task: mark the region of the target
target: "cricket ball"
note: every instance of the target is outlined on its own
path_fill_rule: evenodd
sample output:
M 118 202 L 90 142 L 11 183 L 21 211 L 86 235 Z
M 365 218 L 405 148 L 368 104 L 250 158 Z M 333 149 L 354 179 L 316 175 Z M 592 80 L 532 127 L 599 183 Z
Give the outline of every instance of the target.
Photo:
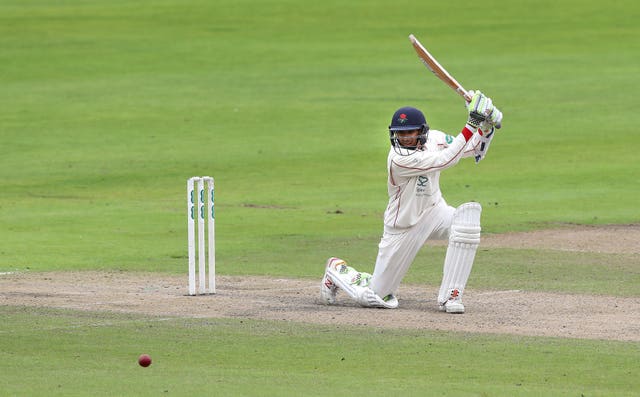
M 151 357 L 147 354 L 143 354 L 139 356 L 138 361 L 139 365 L 143 367 L 148 367 L 152 362 Z

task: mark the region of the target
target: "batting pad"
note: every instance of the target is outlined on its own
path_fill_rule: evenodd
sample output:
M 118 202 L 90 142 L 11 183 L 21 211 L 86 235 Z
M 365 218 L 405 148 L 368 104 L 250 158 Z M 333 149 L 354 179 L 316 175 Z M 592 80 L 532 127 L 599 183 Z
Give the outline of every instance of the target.
M 481 229 L 480 225 L 481 207 L 479 203 L 464 203 L 456 209 L 453 216 L 448 246 L 445 258 L 443 273 L 443 278 L 438 297 L 438 302 L 443 303 L 447 301 L 451 290 L 458 289 L 461 297 L 471 271 L 478 246 L 480 242 L 480 233 Z
M 387 302 L 374 293 L 368 286 L 371 275 L 363 272 L 359 272 L 342 260 L 335 258 L 329 264 L 326 269 L 326 272 L 337 287 L 341 289 L 354 300 L 361 305 L 367 307 L 397 308 L 399 302 L 394 298 Z
M 326 270 L 327 273 L 331 278 L 335 285 L 341 289 L 356 301 L 358 296 L 357 291 L 358 286 L 353 282 L 358 279 L 359 273 L 355 269 L 348 265 L 343 261 L 335 261 L 328 266 Z

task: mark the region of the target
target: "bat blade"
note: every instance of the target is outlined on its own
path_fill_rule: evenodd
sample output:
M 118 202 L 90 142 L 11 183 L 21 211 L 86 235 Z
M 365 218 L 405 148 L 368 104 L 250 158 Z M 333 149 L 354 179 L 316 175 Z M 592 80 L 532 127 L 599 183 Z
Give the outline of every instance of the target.
M 461 96 L 468 102 L 471 100 L 471 97 L 461 84 L 447 72 L 445 68 L 441 66 L 439 62 L 433 57 L 412 33 L 409 38 L 418 56 L 425 66 L 436 76 Z
M 437 77 L 451 88 L 459 95 L 464 98 L 466 102 L 470 102 L 472 98 L 468 91 L 452 76 L 448 72 L 420 42 L 413 34 L 409 34 L 409 38 L 418 56 L 425 66 Z M 501 128 L 501 122 L 495 127 L 497 128 Z

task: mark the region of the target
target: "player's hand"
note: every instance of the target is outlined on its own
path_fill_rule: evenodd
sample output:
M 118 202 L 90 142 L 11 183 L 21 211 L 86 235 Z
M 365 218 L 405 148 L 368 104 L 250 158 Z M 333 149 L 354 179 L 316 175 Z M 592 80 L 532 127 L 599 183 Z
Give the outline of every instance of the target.
M 467 124 L 475 128 L 475 129 L 479 128 L 481 123 L 485 121 L 492 114 L 494 107 L 491 99 L 487 97 L 479 91 L 471 91 L 468 93 L 472 95 L 471 101 L 467 105 L 467 109 L 469 113 Z
M 486 120 L 480 123 L 480 129 L 484 131 L 489 131 L 492 127 L 497 126 L 499 127 L 501 123 L 503 115 L 501 111 L 496 107 L 494 106 L 493 110 L 491 114 L 484 119 Z

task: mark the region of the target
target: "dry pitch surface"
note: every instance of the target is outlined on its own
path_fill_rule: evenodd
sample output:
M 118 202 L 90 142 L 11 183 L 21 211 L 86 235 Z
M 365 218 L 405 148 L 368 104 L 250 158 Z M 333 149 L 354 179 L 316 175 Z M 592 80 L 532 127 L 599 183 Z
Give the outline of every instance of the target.
M 437 292 L 438 285 L 403 285 L 399 292 L 400 306 L 397 310 L 365 309 L 351 303 L 345 295 L 339 295 L 339 304 L 332 306 L 321 305 L 318 295 L 323 263 L 319 263 L 318 280 L 218 276 L 217 281 L 217 295 L 186 297 L 186 276 L 172 276 L 149 273 L 102 272 L 9 273 L 0 275 L 0 305 L 43 307 L 142 314 L 163 317 L 244 318 L 325 324 L 357 325 L 384 328 L 440 330 L 631 341 L 640 341 L 640 298 L 549 293 L 516 290 L 502 291 L 468 289 L 465 294 L 466 314 L 450 315 L 439 312 L 433 298 Z M 540 248 L 594 252 L 640 254 L 640 225 L 585 227 L 569 226 L 552 230 L 484 236 L 480 247 Z

